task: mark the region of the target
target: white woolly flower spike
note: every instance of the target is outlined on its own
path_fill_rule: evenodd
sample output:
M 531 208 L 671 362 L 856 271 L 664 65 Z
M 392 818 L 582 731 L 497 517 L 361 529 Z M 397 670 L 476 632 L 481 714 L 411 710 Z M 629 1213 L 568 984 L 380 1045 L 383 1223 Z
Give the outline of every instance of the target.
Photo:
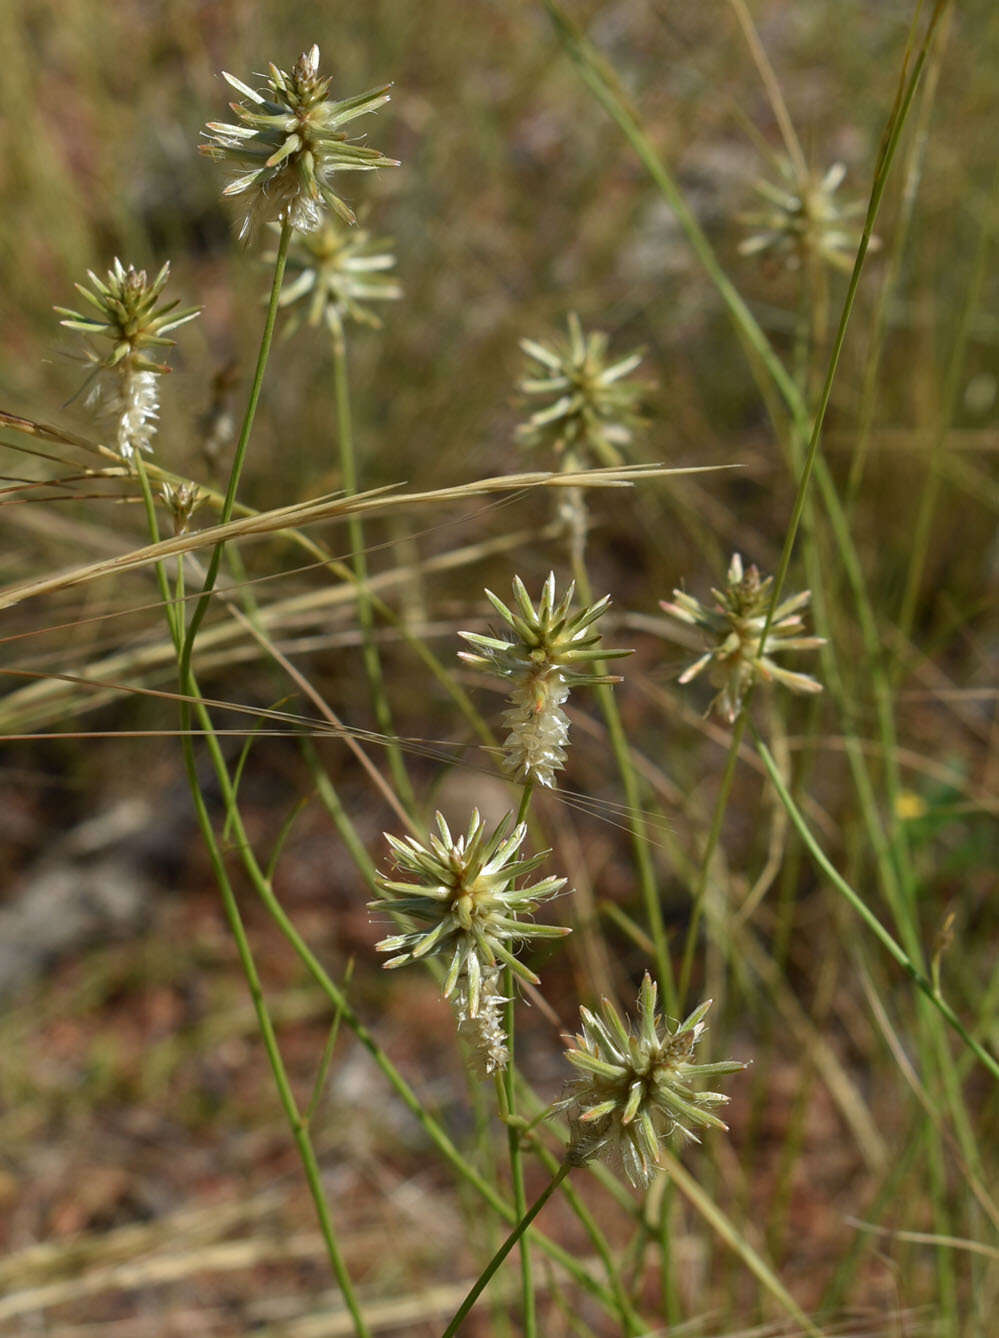
M 527 835 L 526 823 L 511 828 L 513 814 L 508 814 L 490 834 L 476 810 L 464 835 L 453 836 L 442 814 L 436 813 L 437 833 L 430 833 L 424 842 L 410 835 L 403 840 L 386 833 L 397 871 L 413 881 L 403 881 L 380 873 L 375 877 L 381 900 L 370 903 L 370 909 L 391 910 L 414 927 L 379 941 L 376 950 L 393 954 L 384 966 L 394 968 L 438 954 L 450 957 L 443 989 L 445 999 L 457 993 L 461 1019 L 478 1019 L 484 1010 L 495 1015 L 499 1004 L 496 969 L 505 964 L 520 980 L 537 985 L 539 978 L 514 956 L 513 947 L 522 940 L 561 937 L 571 931 L 561 926 L 535 923 L 530 917 L 541 903 L 562 890 L 567 879 L 553 876 L 518 887 L 516 882 L 539 867 L 551 851 L 523 858 L 517 855 Z
M 464 631 L 458 633 L 477 650 L 459 652 L 459 657 L 473 666 L 512 681 L 502 722 L 509 732 L 503 748 L 507 770 L 517 778 L 554 788 L 556 771 L 565 768 L 569 721 L 563 707 L 572 686 L 616 683 L 620 678 L 595 673 L 590 667 L 594 662 L 630 655 L 632 651 L 606 649 L 599 645 L 599 634 L 591 629 L 610 603 L 609 596 L 570 615 L 570 608 L 575 588 L 573 582 L 557 602 L 554 571 L 545 582 L 537 607 L 531 600 L 521 579 L 515 576 L 512 584 L 517 608 L 511 609 L 487 588 L 485 595 L 515 635 L 513 640 Z
M 603 999 L 599 1016 L 581 1006 L 582 1030 L 565 1056 L 581 1074 L 568 1097 L 559 1105 L 570 1110 L 571 1139 L 568 1156 L 576 1166 L 601 1153 L 619 1162 L 634 1187 L 647 1186 L 657 1165 L 662 1142 L 674 1132 L 698 1142 L 692 1127 L 728 1129 L 712 1109 L 729 1101 L 723 1093 L 694 1090 L 690 1080 L 732 1073 L 746 1066 L 733 1060 L 701 1064 L 693 1062 L 693 1051 L 706 1026 L 703 1019 L 713 1001 L 707 999 L 673 1030 L 656 1012 L 657 986 L 646 972 L 639 992 L 637 1023 L 623 1021 L 609 1000 Z
M 472 1061 L 478 1076 L 485 1077 L 508 1068 L 509 1050 L 505 1028 L 505 1005 L 510 1001 L 500 993 L 500 970 L 498 966 L 484 968 L 482 973 L 477 1012 L 472 1015 L 467 974 L 460 975 L 452 1000 L 458 1020 L 458 1033 L 469 1043 Z
M 60 324 L 79 333 L 110 341 L 112 348 L 105 354 L 88 351 L 88 360 L 95 369 L 95 379 L 86 399 L 87 406 L 100 405 L 103 415 L 115 424 L 115 447 L 124 459 L 132 461 L 137 451 L 151 452 L 158 414 L 158 378 L 170 372 L 169 366 L 148 356 L 151 349 L 169 349 L 174 343 L 166 334 L 198 316 L 200 307 L 177 310 L 178 301 L 163 303 L 159 300 L 171 269 L 167 261 L 150 283 L 145 271 L 126 266 L 116 257 L 104 280 L 88 270 L 91 288 L 76 283 L 77 291 L 98 313 L 90 316 L 60 306 L 54 309 L 64 317 Z
M 229 103 L 240 124 L 208 122 L 203 133 L 208 142 L 198 147 L 201 154 L 232 166 L 238 173 L 223 190 L 224 196 L 246 195 L 248 204 L 239 235 L 246 238 L 256 221 L 288 221 L 301 232 L 318 229 L 327 208 L 348 224 L 356 222 L 352 209 L 331 189 L 330 178 L 338 171 L 368 171 L 399 164 L 370 147 L 349 140 L 343 126 L 389 102 L 388 84 L 338 102 L 327 98 L 331 78 L 319 76 L 319 47 L 314 44 L 287 73 L 270 64 L 262 93 L 225 71 L 222 77 L 248 101 Z
M 713 589 L 715 608 L 706 608 L 698 600 L 675 588 L 672 602 L 660 601 L 663 610 L 680 621 L 703 629 L 711 647 L 681 674 L 679 682 L 684 685 L 710 666 L 711 683 L 721 689 L 712 703 L 731 724 L 741 711 L 746 693 L 756 681 L 775 681 L 798 693 L 821 693 L 823 685 L 810 676 L 785 669 L 774 661 L 773 656 L 788 650 L 811 650 L 826 644 L 823 637 L 799 635 L 805 625 L 799 611 L 811 600 L 808 590 L 782 601 L 775 610 L 764 644 L 762 635 L 770 602 L 771 576 L 762 580 L 755 565 L 744 570 L 740 554 L 733 554 L 724 590 Z

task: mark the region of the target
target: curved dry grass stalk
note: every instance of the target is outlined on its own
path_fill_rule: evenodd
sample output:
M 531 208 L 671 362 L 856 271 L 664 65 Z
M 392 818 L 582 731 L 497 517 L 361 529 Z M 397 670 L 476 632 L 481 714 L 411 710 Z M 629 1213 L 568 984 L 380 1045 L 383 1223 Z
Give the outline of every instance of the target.
M 460 485 L 422 492 L 396 493 L 391 485 L 346 497 L 336 493 L 253 515 L 134 549 L 129 553 L 76 567 L 32 581 L 22 582 L 0 589 L 0 608 L 9 608 L 29 599 L 88 583 L 105 576 L 116 575 L 231 541 L 274 534 L 294 528 L 361 514 L 382 514 L 420 506 L 463 501 L 469 498 L 534 489 L 578 487 L 625 488 L 645 479 L 730 467 L 714 466 L 672 469 L 654 464 L 561 473 L 539 471 L 488 478 Z

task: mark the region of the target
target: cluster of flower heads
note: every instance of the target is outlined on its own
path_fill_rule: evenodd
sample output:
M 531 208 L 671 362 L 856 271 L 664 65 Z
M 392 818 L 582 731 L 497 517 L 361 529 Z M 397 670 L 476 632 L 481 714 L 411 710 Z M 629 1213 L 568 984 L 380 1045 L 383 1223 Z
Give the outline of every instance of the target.
M 611 602 L 609 596 L 572 614 L 570 610 L 575 588 L 572 582 L 561 599 L 556 600 L 555 575 L 550 572 L 536 607 L 519 577 L 512 580 L 516 609 L 511 609 L 487 588 L 485 595 L 514 634 L 513 639 L 463 631 L 459 634 L 477 649 L 458 653 L 465 662 L 509 681 L 508 706 L 501 719 L 508 732 L 504 747 L 505 766 L 513 777 L 551 787 L 555 786 L 555 772 L 565 767 L 569 720 L 563 708 L 573 686 L 608 684 L 620 681 L 612 676 L 595 673 L 591 666 L 596 662 L 631 654 L 630 650 L 608 650 L 599 645 L 600 634 L 592 628 Z
M 411 835 L 402 840 L 385 833 L 394 858 L 394 875 L 377 874 L 378 899 L 370 908 L 391 911 L 413 927 L 376 943 L 377 950 L 393 954 L 385 964 L 390 968 L 441 955 L 448 961 L 442 991 L 445 998 L 454 998 L 459 1019 L 481 1056 L 486 1072 L 503 1067 L 508 1059 L 500 1017 L 506 1000 L 499 994 L 499 968 L 505 965 L 520 980 L 538 984 L 538 977 L 515 956 L 513 948 L 526 939 L 563 937 L 569 929 L 530 920 L 541 903 L 556 895 L 565 886 L 565 878 L 551 876 L 517 886 L 547 858 L 549 851 L 526 857 L 519 855 L 527 833 L 525 823 L 512 828 L 512 815 L 507 815 L 491 833 L 476 810 L 465 833 L 454 837 L 441 813 L 436 813 L 437 830 L 422 841 Z
M 841 270 L 850 271 L 859 245 L 861 234 L 851 221 L 865 209 L 861 202 L 842 204 L 834 197 L 846 174 L 845 164 L 835 163 L 821 176 L 808 173 L 803 176 L 787 158 L 780 158 L 779 165 L 782 180 L 777 184 L 762 180 L 754 183 L 755 190 L 768 203 L 766 208 L 746 213 L 739 220 L 754 231 L 739 244 L 739 251 L 745 255 L 766 255 L 792 269 L 798 268 L 807 256 L 812 255 Z
M 368 171 L 399 164 L 377 150 L 350 140 L 342 127 L 389 102 L 388 84 L 340 101 L 328 99 L 331 78 L 319 75 L 319 47 L 313 44 L 288 73 L 271 64 L 261 93 L 225 71 L 222 77 L 247 100 L 229 104 L 240 124 L 210 122 L 205 127 L 206 144 L 199 146 L 202 153 L 233 168 L 237 174 L 222 192 L 227 196 L 245 195 L 248 201 L 239 236 L 246 237 L 258 221 L 288 222 L 303 233 L 318 229 L 328 208 L 350 225 L 356 220 L 352 210 L 333 190 L 329 179 L 339 171 Z
M 395 266 L 395 257 L 386 248 L 391 244 L 385 240 L 373 240 L 367 231 L 357 226 L 350 227 L 328 218 L 317 231 L 294 234 L 287 256 L 288 280 L 279 298 L 282 307 L 301 301 L 304 305 L 306 322 L 313 327 L 325 325 L 338 345 L 344 344 L 344 323 L 349 320 L 375 328 L 381 328 L 381 319 L 368 308 L 367 303 L 397 300 L 402 297 L 401 284 L 386 272 Z M 292 334 L 303 322 L 297 310 L 285 329 Z M 275 260 L 273 252 L 264 259 Z
M 693 1051 L 706 1026 L 703 1019 L 712 1003 L 707 999 L 673 1030 L 656 1012 L 657 986 L 646 972 L 640 991 L 636 1023 L 625 1023 L 609 1000 L 603 999 L 599 1015 L 581 1006 L 582 1030 L 565 1056 L 581 1074 L 562 1106 L 569 1109 L 572 1134 L 568 1158 L 579 1165 L 601 1152 L 619 1161 L 633 1186 L 647 1185 L 659 1160 L 660 1144 L 673 1132 L 698 1142 L 694 1128 L 728 1128 L 712 1110 L 730 1098 L 714 1091 L 696 1091 L 690 1080 L 729 1074 L 745 1066 L 732 1060 L 701 1064 L 694 1062 Z
M 96 310 L 96 316 L 57 306 L 64 327 L 111 342 L 110 352 L 102 353 L 88 348 L 87 359 L 93 365 L 94 379 L 85 401 L 89 407 L 98 407 L 115 428 L 115 448 L 124 459 L 132 460 L 138 451 L 151 452 L 159 406 L 157 378 L 169 372 L 169 366 L 149 356 L 150 350 L 171 348 L 174 343 L 166 334 L 198 316 L 200 307 L 177 310 L 178 300 L 163 303 L 160 299 L 171 269 L 168 261 L 150 283 L 145 271 L 126 266 L 116 257 L 104 281 L 88 270 L 91 288 L 76 283 L 77 292 Z
M 648 387 L 641 383 L 627 379 L 643 360 L 639 350 L 618 361 L 608 361 L 608 336 L 601 332 L 584 333 L 576 312 L 568 315 L 568 338 L 547 345 L 527 338 L 519 342 L 530 363 L 529 374 L 518 385 L 523 394 L 551 401 L 535 411 L 517 430 L 522 446 L 548 448 L 571 469 L 596 462 L 610 467 L 622 463 L 621 448 L 630 445 L 636 429 L 645 424 L 637 409 Z
M 826 643 L 822 637 L 800 635 L 804 625 L 799 611 L 811 600 L 807 590 L 782 601 L 775 610 L 764 640 L 763 633 L 769 610 L 773 577 L 762 579 L 755 565 L 744 570 L 739 553 L 732 556 L 724 590 L 713 589 L 714 607 L 708 608 L 681 590 L 674 589 L 673 602 L 661 601 L 662 609 L 678 620 L 703 630 L 710 648 L 681 674 L 679 681 L 684 685 L 707 668 L 713 685 L 721 689 L 712 704 L 731 724 L 738 717 L 749 689 L 757 682 L 777 681 L 793 691 L 803 693 L 819 693 L 823 686 L 811 676 L 787 670 L 772 658 L 783 651 L 816 649 Z

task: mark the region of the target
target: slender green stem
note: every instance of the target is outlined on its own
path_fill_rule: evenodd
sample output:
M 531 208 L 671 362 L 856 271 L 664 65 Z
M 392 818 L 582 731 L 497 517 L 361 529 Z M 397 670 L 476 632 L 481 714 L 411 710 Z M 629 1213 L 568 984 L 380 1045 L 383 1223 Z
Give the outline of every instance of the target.
M 704 908 L 704 903 L 711 872 L 711 867 L 720 837 L 747 719 L 747 711 L 744 705 L 735 723 L 705 848 L 694 893 L 678 987 L 678 999 L 682 1010 L 689 986 L 698 931 Z
M 220 513 L 220 524 L 226 524 L 231 519 L 268 360 L 276 322 L 279 301 L 292 229 L 291 223 L 285 218 L 281 228 L 266 318 L 253 379 Z M 195 639 L 208 608 L 217 578 L 225 544 L 220 541 L 213 550 L 208 565 L 202 590 L 189 622 L 180 657 L 179 674 L 182 690 L 186 692 L 186 681 L 189 674 Z
M 504 1019 L 509 1060 L 502 1076 L 502 1094 L 507 1120 L 507 1140 L 515 1207 L 518 1217 L 522 1218 L 527 1209 L 524 1175 L 521 1132 L 516 1123 L 515 1020 L 516 989 L 512 970 L 508 964 L 503 972 L 505 1004 Z M 521 1237 L 519 1253 L 520 1257 L 523 1330 L 525 1338 L 536 1338 L 537 1328 L 536 1305 L 529 1242 L 526 1237 Z M 535 782 L 531 778 L 523 787 L 517 818 L 518 826 L 526 821 Z
M 630 1336 L 646 1333 L 648 1327 L 640 1318 L 628 1296 L 606 1238 L 570 1181 L 565 1180 L 562 1187 L 562 1194 L 586 1232 L 602 1262 L 610 1285 L 616 1297 L 623 1334 Z M 550 1174 L 554 1175 L 559 1168 L 559 1162 L 553 1154 L 540 1143 L 536 1143 L 534 1150 Z
M 603 712 L 612 748 L 625 792 L 632 841 L 644 903 L 655 950 L 657 973 L 664 1004 L 669 1011 L 676 1011 L 676 989 L 665 926 L 642 810 L 640 789 L 627 738 L 612 689 L 604 683 L 595 689 Z M 592 590 L 584 562 L 580 559 L 574 562 L 574 575 L 583 603 L 593 603 Z M 598 661 L 593 667 L 597 674 L 606 674 L 606 665 Z
M 822 850 L 787 790 L 776 764 L 765 743 L 753 729 L 757 749 L 771 780 L 795 827 L 818 866 L 876 936 L 892 957 L 906 972 L 923 994 L 995 1078 L 999 1080 L 999 1061 L 972 1036 L 952 1008 L 934 988 L 931 981 L 919 970 L 905 950 L 868 907 L 861 897 L 842 877 Z
M 509 1061 L 500 1079 L 503 1112 L 506 1118 L 507 1140 L 515 1210 L 519 1218 L 523 1218 L 527 1208 L 520 1129 L 516 1125 L 515 1046 L 515 984 L 511 967 L 505 966 L 503 974 L 505 1003 L 504 1018 Z M 536 1338 L 537 1328 L 535 1299 L 529 1241 L 522 1236 L 519 1249 L 521 1278 L 522 1319 L 525 1338 Z
M 548 1185 L 530 1208 L 521 1217 L 480 1275 L 443 1333 L 442 1338 L 453 1338 L 472 1309 L 477 1300 L 512 1249 L 523 1236 L 527 1229 L 572 1169 L 570 1163 L 565 1162 L 559 1168 Z
M 378 648 L 374 638 L 373 604 L 367 585 L 368 574 L 362 518 L 352 513 L 348 518 L 348 532 L 352 553 L 351 560 L 356 580 L 357 606 L 362 635 L 362 656 L 379 730 L 387 736 L 387 750 L 389 765 L 397 792 L 405 808 L 412 814 L 415 801 L 399 742 L 394 730 Z M 346 346 L 342 339 L 333 339 L 334 377 L 340 459 L 343 487 L 346 494 L 355 494 L 358 488 Z
M 306 1117 L 301 1114 L 285 1069 L 253 956 L 236 900 L 200 787 L 192 735 L 186 732 L 182 738 L 185 765 L 198 819 L 222 897 L 225 913 L 235 940 L 242 968 L 249 988 L 261 1035 L 282 1105 L 296 1144 L 316 1211 L 332 1269 L 359 1338 L 370 1338 L 370 1332 L 361 1313 L 351 1280 L 339 1248 L 327 1203 Z
M 183 605 L 175 602 L 170 590 L 164 563 L 160 561 L 155 564 L 156 578 L 169 631 L 175 646 L 179 646 L 180 631 Z M 142 452 L 136 449 L 134 462 L 142 493 L 149 534 L 153 543 L 159 542 L 160 534 L 154 499 Z

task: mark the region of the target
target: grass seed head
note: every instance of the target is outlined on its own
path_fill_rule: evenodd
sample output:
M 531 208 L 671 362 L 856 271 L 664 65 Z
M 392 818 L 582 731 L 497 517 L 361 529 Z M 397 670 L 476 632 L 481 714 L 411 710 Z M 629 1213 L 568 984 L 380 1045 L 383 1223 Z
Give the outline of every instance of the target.
M 821 176 L 809 172 L 803 177 L 789 160 L 783 158 L 778 161 L 781 179 L 777 184 L 760 179 L 753 187 L 766 203 L 766 207 L 740 215 L 740 221 L 753 231 L 739 245 L 740 254 L 766 256 L 791 269 L 797 269 L 810 255 L 844 272 L 851 271 L 862 234 L 853 221 L 865 209 L 862 202 L 839 203 L 836 193 L 846 174 L 845 164 L 835 163 Z
M 93 370 L 93 382 L 85 400 L 89 406 L 100 406 L 103 416 L 115 422 L 117 451 L 128 461 L 134 458 L 136 451 L 151 452 L 159 405 L 157 380 L 171 369 L 150 355 L 155 351 L 170 349 L 175 343 L 167 334 L 199 315 L 200 307 L 178 310 L 179 301 L 162 302 L 161 297 L 171 269 L 167 261 L 151 282 L 145 271 L 126 266 L 116 257 L 104 280 L 88 270 L 89 288 L 77 283 L 76 289 L 94 311 L 92 315 L 61 307 L 54 308 L 63 316 L 61 324 L 90 338 L 110 342 L 111 348 L 89 344 L 86 357 Z
M 800 611 L 811 598 L 808 590 L 780 602 L 774 613 L 764 644 L 763 638 L 773 577 L 762 579 L 756 566 L 744 569 L 739 553 L 732 556 L 723 590 L 713 589 L 714 606 L 709 608 L 679 589 L 673 590 L 673 602 L 661 601 L 663 610 L 681 622 L 700 628 L 705 634 L 710 648 L 681 674 L 679 682 L 684 685 L 708 668 L 712 684 L 721 690 L 712 703 L 730 724 L 739 716 L 747 692 L 754 683 L 776 681 L 798 693 L 818 693 L 823 685 L 810 676 L 785 669 L 772 658 L 785 651 L 815 649 L 825 644 L 825 638 L 800 635 L 804 625 Z
M 745 1067 L 739 1060 L 697 1064 L 692 1054 L 705 1026 L 703 1019 L 712 1001 L 705 1001 L 674 1029 L 656 1013 L 657 986 L 646 972 L 639 994 L 636 1021 L 623 1021 L 611 1002 L 604 998 L 598 1015 L 581 1007 L 582 1030 L 565 1056 L 580 1073 L 569 1096 L 560 1105 L 570 1111 L 571 1138 L 568 1157 L 576 1166 L 600 1154 L 620 1164 L 634 1187 L 647 1186 L 659 1161 L 660 1145 L 674 1132 L 698 1142 L 694 1128 L 728 1129 L 713 1110 L 730 1099 L 719 1092 L 694 1090 L 693 1080 L 730 1073 Z
M 345 322 L 351 321 L 380 329 L 382 321 L 367 305 L 372 302 L 399 300 L 403 294 L 401 284 L 386 272 L 395 266 L 395 258 L 387 248 L 392 244 L 386 240 L 373 240 L 367 231 L 359 227 L 350 228 L 335 219 L 326 219 L 317 231 L 306 233 L 296 232 L 289 248 L 286 271 L 288 278 L 279 300 L 282 308 L 300 302 L 304 308 L 304 319 L 312 327 L 326 326 L 338 347 L 343 347 Z M 296 308 L 286 329 L 290 335 L 302 324 L 301 308 Z M 264 258 L 272 260 L 277 258 L 272 254 Z
M 509 813 L 490 834 L 476 810 L 465 833 L 454 837 L 441 813 L 436 814 L 437 831 L 421 841 L 411 835 L 402 840 L 386 833 L 395 863 L 394 875 L 377 874 L 378 899 L 370 907 L 399 914 L 410 928 L 379 941 L 376 950 L 392 954 L 385 965 L 391 969 L 435 955 L 449 959 L 443 992 L 445 999 L 457 994 L 462 1020 L 479 1018 L 483 1008 L 496 1010 L 497 978 L 493 971 L 506 964 L 520 980 L 536 984 L 539 979 L 513 955 L 516 944 L 527 939 L 562 937 L 569 929 L 535 922 L 530 918 L 541 903 L 562 890 L 567 879 L 550 876 L 533 883 L 524 880 L 548 857 L 549 851 L 523 858 L 519 853 L 528 832 L 524 823 L 514 827 Z
M 258 221 L 288 221 L 301 232 L 316 231 L 328 210 L 350 225 L 356 221 L 351 208 L 332 190 L 331 179 L 338 171 L 370 171 L 399 164 L 378 151 L 349 138 L 344 127 L 357 118 L 374 111 L 389 101 L 389 83 L 339 102 L 328 97 L 331 78 L 319 75 L 319 48 L 314 44 L 287 73 L 271 64 L 261 92 L 224 71 L 222 77 L 246 99 L 229 104 L 239 123 L 208 122 L 203 133 L 207 142 L 198 148 L 203 154 L 230 167 L 236 173 L 223 192 L 226 197 L 245 196 L 245 211 L 239 235 L 245 239 Z
M 522 446 L 546 448 L 564 459 L 567 469 L 595 463 L 612 466 L 622 463 L 621 448 L 631 444 L 636 430 L 645 424 L 637 409 L 648 387 L 629 378 L 643 358 L 639 350 L 616 362 L 608 361 L 608 336 L 600 332 L 585 334 L 575 312 L 568 315 L 568 339 L 545 344 L 524 338 L 520 345 L 529 362 L 528 374 L 518 385 L 525 396 L 551 401 L 535 411 L 516 431 Z
M 600 634 L 592 629 L 609 604 L 609 596 L 572 614 L 570 610 L 575 587 L 572 582 L 561 599 L 557 599 L 554 571 L 547 578 L 536 606 L 519 577 L 513 579 L 515 608 L 511 609 L 489 590 L 484 593 L 514 634 L 512 639 L 461 631 L 459 635 L 476 649 L 458 653 L 466 663 L 510 681 L 508 707 L 501 719 L 509 732 L 503 748 L 508 771 L 517 778 L 554 787 L 555 772 L 565 767 L 569 722 L 563 707 L 573 686 L 611 684 L 619 679 L 594 672 L 593 663 L 630 654 L 630 650 L 611 650 L 600 646 Z

